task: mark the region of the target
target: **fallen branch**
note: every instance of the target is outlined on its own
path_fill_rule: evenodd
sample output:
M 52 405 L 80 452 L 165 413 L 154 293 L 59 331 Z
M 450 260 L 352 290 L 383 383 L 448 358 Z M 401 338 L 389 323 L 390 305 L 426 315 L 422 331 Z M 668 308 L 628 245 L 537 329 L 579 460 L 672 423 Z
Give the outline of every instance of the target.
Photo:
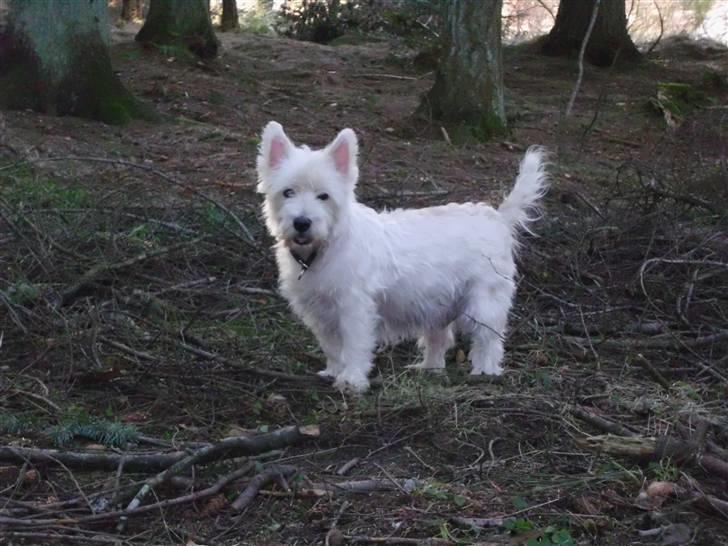
M 369 480 L 358 480 L 335 483 L 317 483 L 308 488 L 298 488 L 288 491 L 260 491 L 260 494 L 275 497 L 287 497 L 312 498 L 330 497 L 340 494 L 368 494 L 379 491 L 386 491 L 403 490 L 407 493 L 410 493 L 420 485 L 416 480 L 411 479 L 398 482 L 394 482 L 387 480 L 367 479 Z
M 144 472 L 165 470 L 176 463 L 190 457 L 190 453 L 178 451 L 167 453 L 135 454 L 69 452 L 61 450 L 0 446 L 0 460 L 19 463 L 46 464 L 55 465 L 61 463 L 66 466 L 85 470 L 99 470 L 116 471 L 123 456 L 125 470 L 132 472 Z M 320 432 L 317 426 L 303 427 L 289 426 L 274 432 L 251 437 L 232 437 L 199 449 L 191 456 L 196 457 L 194 464 L 201 464 L 248 455 L 253 455 L 280 448 L 307 439 L 318 437 Z
M 473 528 L 478 529 L 498 527 L 502 527 L 510 521 L 513 521 L 513 518 L 475 518 L 454 516 L 450 518 L 450 522 L 461 527 L 471 529 Z
M 455 542 L 446 539 L 434 538 L 428 538 L 422 539 L 414 538 L 392 537 L 374 537 L 359 535 L 344 535 L 344 537 L 349 543 L 366 544 L 397 544 L 423 546 L 454 546 Z
M 580 419 L 590 424 L 603 431 L 625 437 L 634 437 L 638 435 L 636 433 L 626 428 L 620 424 L 593 414 L 580 407 L 576 406 L 571 409 L 571 413 Z
M 608 453 L 612 455 L 625 456 L 649 460 L 659 460 L 667 458 L 676 463 L 683 464 L 695 463 L 709 473 L 728 479 L 728 463 L 711 455 L 701 454 L 695 442 L 685 441 L 668 436 L 652 437 L 622 437 L 610 435 L 601 435 L 576 440 L 576 444 L 581 448 Z
M 297 469 L 289 465 L 276 465 L 268 468 L 251 479 L 243 491 L 231 505 L 231 509 L 236 512 L 242 512 L 251 503 L 262 487 L 274 481 L 282 479 L 287 481 L 292 476 L 296 473 Z

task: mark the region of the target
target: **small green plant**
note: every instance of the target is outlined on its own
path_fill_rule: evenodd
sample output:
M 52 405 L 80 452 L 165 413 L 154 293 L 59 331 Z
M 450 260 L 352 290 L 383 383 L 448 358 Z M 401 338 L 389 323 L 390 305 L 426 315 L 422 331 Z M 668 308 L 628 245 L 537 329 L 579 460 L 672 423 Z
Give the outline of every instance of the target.
M 418 495 L 428 499 L 436 501 L 449 502 L 460 508 L 466 505 L 468 501 L 466 497 L 454 493 L 448 489 L 446 485 L 436 482 L 430 482 L 417 489 L 413 493 L 414 495 Z
M 29 419 L 22 416 L 18 416 L 13 414 L 8 413 L 6 414 L 0 414 L 0 434 L 11 434 L 15 435 L 24 433 L 30 431 L 32 428 L 32 424 Z
M 62 418 L 60 423 L 47 429 L 46 433 L 57 446 L 67 445 L 76 437 L 82 437 L 93 440 L 108 446 L 119 447 L 131 442 L 135 442 L 138 438 L 138 432 L 134 426 L 113 421 L 96 419 L 92 417 L 82 408 L 71 408 L 67 414 Z
M 209 204 L 206 208 L 204 217 L 206 228 L 211 231 L 216 231 L 232 225 L 231 220 L 225 212 L 212 204 Z
M 16 183 L 8 186 L 7 194 L 10 201 L 20 208 L 27 206 L 65 209 L 80 208 L 88 206 L 89 198 L 87 191 L 82 188 L 65 186 L 51 180 L 34 180 L 31 175 L 15 176 Z
M 678 480 L 680 476 L 680 469 L 668 459 L 650 462 L 648 465 L 648 473 L 656 480 L 674 482 Z
M 575 542 L 568 529 L 560 526 L 550 525 L 542 529 L 538 529 L 537 525 L 530 520 L 523 518 L 507 521 L 504 526 L 511 534 L 516 535 L 537 532 L 537 536 L 530 537 L 524 544 L 527 546 L 575 546 Z
M 16 305 L 26 305 L 36 301 L 40 298 L 41 292 L 37 285 L 20 280 L 10 285 L 4 292 L 5 295 L 10 302 Z
M 529 531 L 533 530 L 535 527 L 533 523 L 529 520 L 524 518 L 519 518 L 517 519 L 509 520 L 504 523 L 504 527 L 513 534 L 520 534 Z

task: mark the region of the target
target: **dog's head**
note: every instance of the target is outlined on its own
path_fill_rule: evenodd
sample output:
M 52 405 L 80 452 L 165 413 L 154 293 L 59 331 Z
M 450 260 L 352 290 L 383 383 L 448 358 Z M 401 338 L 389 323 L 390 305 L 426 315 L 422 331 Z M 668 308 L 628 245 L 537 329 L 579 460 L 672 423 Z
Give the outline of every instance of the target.
M 265 195 L 264 210 L 267 226 L 271 234 L 305 259 L 328 240 L 354 200 L 354 188 L 358 178 L 357 155 L 358 148 L 355 133 L 350 129 L 345 129 L 324 149 L 312 150 L 305 146 L 296 147 L 285 134 L 281 125 L 276 122 L 269 122 L 263 131 L 257 164 L 259 182 L 257 190 Z

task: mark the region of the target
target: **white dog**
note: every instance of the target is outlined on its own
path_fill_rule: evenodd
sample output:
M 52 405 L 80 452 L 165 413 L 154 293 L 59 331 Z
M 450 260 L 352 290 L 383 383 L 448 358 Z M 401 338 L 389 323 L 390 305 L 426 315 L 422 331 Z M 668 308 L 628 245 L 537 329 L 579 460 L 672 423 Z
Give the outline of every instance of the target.
M 277 122 L 271 122 L 264 128 L 257 164 L 259 180 L 258 191 L 265 195 L 263 209 L 268 229 L 274 238 L 281 290 L 295 312 L 314 333 L 327 359 L 326 369 L 319 374 L 334 377 L 337 388 L 361 392 L 367 390 L 374 350 L 379 343 L 394 343 L 407 338 L 419 338 L 424 358 L 413 367 L 430 370 L 444 369 L 446 352 L 454 342 L 454 328 L 471 336 L 472 374 L 501 375 L 504 335 L 515 288 L 517 228 L 525 228 L 532 219 L 528 213 L 547 190 L 542 150 L 531 147 L 522 160 L 514 188 L 497 210 L 483 203 L 452 204 L 421 209 L 378 212 L 356 201 L 355 188 L 358 177 L 356 136 L 351 129 L 344 129 L 325 149 L 317 150 L 294 146 Z

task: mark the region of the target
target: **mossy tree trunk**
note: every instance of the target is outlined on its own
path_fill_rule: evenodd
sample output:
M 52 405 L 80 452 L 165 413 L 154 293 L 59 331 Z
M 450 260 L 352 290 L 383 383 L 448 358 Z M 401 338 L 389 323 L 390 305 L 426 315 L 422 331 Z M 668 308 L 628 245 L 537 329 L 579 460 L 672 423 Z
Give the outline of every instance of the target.
M 486 138 L 504 132 L 506 125 L 503 92 L 501 39 L 501 16 L 502 0 L 452 0 L 445 6 L 445 23 L 443 33 L 443 57 L 437 70 L 435 83 L 426 98 L 423 106 L 430 109 L 433 117 L 444 121 L 469 126 L 478 137 Z
M 223 0 L 222 3 L 221 30 L 226 31 L 234 30 L 239 28 L 239 21 L 237 4 L 236 0 Z
M 62 115 L 72 115 L 99 120 L 113 124 L 123 123 L 133 118 L 148 114 L 124 87 L 112 69 L 108 48 L 109 26 L 106 0 L 86 0 L 82 1 L 54 0 L 33 1 L 25 0 L 9 0 L 7 24 L 0 37 L 0 108 L 13 109 L 28 109 Z
M 136 36 L 136 41 L 175 47 L 183 47 L 203 58 L 213 58 L 217 53 L 219 44 L 213 29 L 207 4 L 205 0 L 151 0 L 146 20 L 143 27 Z
M 596 21 L 585 52 L 586 61 L 597 66 L 610 66 L 615 60 L 628 62 L 639 60 L 640 54 L 628 33 L 625 6 L 625 0 L 601 0 Z M 561 0 L 554 26 L 545 41 L 542 50 L 546 55 L 565 56 L 578 54 L 592 15 L 595 0 Z

